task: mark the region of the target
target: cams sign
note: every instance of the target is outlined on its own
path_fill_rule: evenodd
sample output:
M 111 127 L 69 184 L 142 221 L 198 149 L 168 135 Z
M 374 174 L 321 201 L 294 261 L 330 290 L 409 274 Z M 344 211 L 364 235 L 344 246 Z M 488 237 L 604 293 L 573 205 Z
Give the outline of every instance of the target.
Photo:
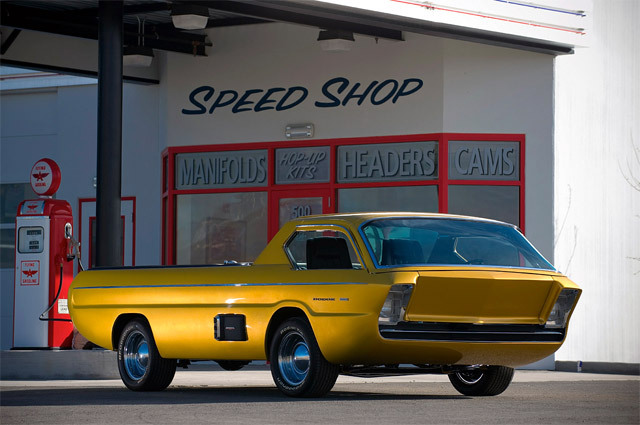
M 483 142 L 449 141 L 449 178 L 454 180 L 461 179 L 486 180 L 518 180 L 520 164 L 520 146 L 518 142 Z
M 416 78 L 408 78 L 403 80 L 387 79 L 382 81 L 358 82 L 353 82 L 344 77 L 336 77 L 325 82 L 320 88 L 321 95 L 314 99 L 309 99 L 310 90 L 306 87 L 300 86 L 263 88 L 258 88 L 241 91 L 229 89 L 217 89 L 211 86 L 205 85 L 193 89 L 188 96 L 189 106 L 181 110 L 183 115 L 212 115 L 219 110 L 227 110 L 234 114 L 244 112 L 283 111 L 292 109 L 306 102 L 312 102 L 316 108 L 333 108 L 351 105 L 371 105 L 376 106 L 389 103 L 394 104 L 403 98 L 415 94 L 423 87 L 423 80 Z

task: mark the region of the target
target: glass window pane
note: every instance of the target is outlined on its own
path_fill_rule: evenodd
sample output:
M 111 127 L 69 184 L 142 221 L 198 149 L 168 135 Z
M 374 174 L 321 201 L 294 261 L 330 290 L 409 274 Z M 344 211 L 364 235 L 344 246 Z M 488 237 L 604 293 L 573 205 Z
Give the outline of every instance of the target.
M 254 261 L 267 244 L 267 192 L 244 192 L 242 193 L 227 193 L 184 195 L 177 196 L 176 226 L 176 264 L 208 264 L 221 263 L 227 260 Z
M 385 266 L 420 265 L 451 265 L 519 267 L 553 270 L 553 266 L 540 255 L 521 233 L 512 226 L 483 221 L 437 218 L 418 218 L 396 219 L 383 218 L 368 222 L 362 228 L 370 252 L 378 265 Z
M 328 269 L 339 268 L 349 268 L 360 269 L 362 268 L 354 249 L 348 237 L 343 233 L 339 231 L 329 230 L 319 230 L 317 231 L 298 231 L 287 245 L 286 250 L 291 260 L 298 269 L 324 268 Z M 308 260 L 314 263 L 309 267 Z M 341 243 L 336 242 L 337 239 L 342 239 Z M 313 252 L 307 250 L 313 248 Z M 344 252 L 340 251 L 344 248 Z
M 520 226 L 519 219 L 519 186 L 491 186 L 469 185 L 451 185 L 449 188 L 449 213 L 454 214 L 468 215 L 493 219 L 517 225 Z
M 15 230 L 14 226 L 9 228 L 0 228 L 0 268 L 13 268 L 15 265 Z
M 14 224 L 19 203 L 26 199 L 39 199 L 38 195 L 32 190 L 30 183 L 18 183 L 14 184 L 0 184 L 0 223 L 4 224 L 9 223 Z
M 33 192 L 30 183 L 14 183 L 10 184 L 0 184 L 0 268 L 13 268 L 15 259 L 15 220 L 19 203 L 26 199 L 37 199 L 38 195 Z
M 323 197 L 307 197 L 303 198 L 282 198 L 279 202 L 279 228 L 289 221 L 300 217 L 319 214 L 322 214 L 323 208 L 322 201 L 323 203 Z
M 369 212 L 392 211 L 417 212 L 438 212 L 438 193 L 437 186 L 433 185 L 420 186 L 381 187 L 338 189 L 338 206 L 339 212 Z

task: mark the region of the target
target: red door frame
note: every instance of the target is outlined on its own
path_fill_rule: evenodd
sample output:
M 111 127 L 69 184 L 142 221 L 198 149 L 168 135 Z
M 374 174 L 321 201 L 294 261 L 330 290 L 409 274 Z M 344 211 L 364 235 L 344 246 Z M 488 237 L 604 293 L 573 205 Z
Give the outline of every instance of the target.
M 450 185 L 519 186 L 519 217 L 521 231 L 525 231 L 525 178 L 526 150 L 524 134 L 455 133 L 429 133 L 408 135 L 289 141 L 169 147 L 162 152 L 162 259 L 162 264 L 175 264 L 175 239 L 176 195 L 185 194 L 267 191 L 269 200 L 268 213 L 268 233 L 269 239 L 274 235 L 278 225 L 277 206 L 273 205 L 276 198 L 275 192 L 304 190 L 306 195 L 316 190 L 328 191 L 327 205 L 322 207 L 327 213 L 337 211 L 337 190 L 343 188 L 353 188 L 438 185 L 438 196 L 439 212 L 448 213 L 448 189 Z M 438 145 L 438 178 L 427 180 L 345 183 L 337 183 L 336 178 L 336 162 L 338 146 L 348 145 L 436 141 Z M 180 190 L 175 189 L 175 155 L 181 153 L 239 151 L 245 150 L 267 150 L 268 172 L 266 187 Z M 520 180 L 449 180 L 448 148 L 449 141 L 459 141 L 475 142 L 519 142 Z M 314 147 L 330 146 L 330 181 L 326 183 L 292 184 L 275 185 L 275 150 L 281 148 Z
M 332 198 L 331 190 L 329 188 L 319 189 L 306 189 L 304 186 L 297 189 L 277 190 L 271 191 L 269 195 L 269 205 L 268 224 L 269 228 L 268 237 L 269 241 L 276 234 L 280 227 L 279 224 L 279 200 L 285 198 L 303 198 L 318 197 L 322 198 L 322 213 L 330 213 L 335 211 L 333 205 L 335 205 L 331 198 Z
M 121 197 L 121 200 L 133 202 L 132 221 L 132 266 L 135 266 L 136 252 L 136 214 L 137 208 L 136 201 L 136 197 L 132 196 L 127 196 L 125 197 Z M 82 245 L 82 224 L 81 226 L 82 217 L 83 203 L 96 202 L 96 198 L 79 198 L 78 203 L 78 213 L 77 224 L 76 228 L 78 229 L 78 242 Z M 123 227 L 123 242 L 125 237 L 124 228 L 124 224 Z M 124 246 L 123 249 L 123 259 L 122 261 L 124 265 Z

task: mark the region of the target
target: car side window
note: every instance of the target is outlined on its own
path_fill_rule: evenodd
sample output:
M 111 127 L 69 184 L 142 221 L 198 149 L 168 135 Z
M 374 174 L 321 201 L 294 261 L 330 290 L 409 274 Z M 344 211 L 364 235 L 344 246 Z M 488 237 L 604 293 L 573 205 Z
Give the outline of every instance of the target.
M 296 269 L 302 270 L 321 269 L 362 269 L 362 266 L 356 254 L 352 244 L 347 235 L 342 232 L 333 230 L 311 230 L 307 231 L 297 231 L 285 246 L 285 251 Z

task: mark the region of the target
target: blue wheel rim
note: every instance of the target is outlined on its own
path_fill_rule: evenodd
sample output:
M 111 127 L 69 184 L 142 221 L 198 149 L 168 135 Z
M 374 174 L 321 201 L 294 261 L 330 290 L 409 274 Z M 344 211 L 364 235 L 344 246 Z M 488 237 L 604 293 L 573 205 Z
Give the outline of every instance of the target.
M 298 332 L 290 332 L 284 336 L 280 344 L 278 352 L 278 365 L 280 373 L 282 377 L 289 386 L 297 386 L 304 382 L 308 374 L 310 365 L 310 354 L 308 345 L 302 335 Z
M 127 337 L 124 344 L 123 361 L 126 372 L 129 377 L 134 380 L 140 380 L 145 374 L 149 365 L 149 348 L 147 340 L 140 331 L 132 331 Z

